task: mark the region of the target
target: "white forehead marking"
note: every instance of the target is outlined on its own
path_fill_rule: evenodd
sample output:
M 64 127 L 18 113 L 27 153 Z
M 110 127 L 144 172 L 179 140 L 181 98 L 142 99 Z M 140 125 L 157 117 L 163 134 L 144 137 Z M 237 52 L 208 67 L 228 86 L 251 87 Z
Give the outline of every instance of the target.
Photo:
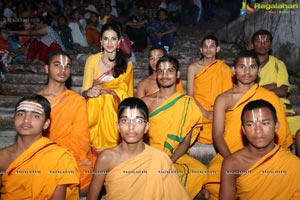
M 59 57 L 60 65 L 64 68 L 68 67 L 69 63 L 68 61 L 68 57 L 63 55 L 59 55 Z
M 129 119 L 133 119 L 137 117 L 138 115 L 138 109 L 136 107 L 134 108 L 127 107 L 126 110 L 126 117 L 131 118 Z
M 16 112 L 21 111 L 21 110 L 24 111 L 29 111 L 36 112 L 40 114 L 42 114 L 44 111 L 41 105 L 38 103 L 30 101 L 24 101 L 20 103 L 16 110 Z
M 255 122 L 261 122 L 262 120 L 262 109 L 261 108 L 257 108 L 259 109 L 251 110 L 251 111 L 253 122 L 257 123 Z
M 267 35 L 259 35 L 258 38 L 259 36 L 259 41 L 262 42 L 266 42 L 267 40 Z
M 252 61 L 253 60 L 249 57 L 244 57 L 243 60 L 244 65 L 248 67 L 254 64 Z

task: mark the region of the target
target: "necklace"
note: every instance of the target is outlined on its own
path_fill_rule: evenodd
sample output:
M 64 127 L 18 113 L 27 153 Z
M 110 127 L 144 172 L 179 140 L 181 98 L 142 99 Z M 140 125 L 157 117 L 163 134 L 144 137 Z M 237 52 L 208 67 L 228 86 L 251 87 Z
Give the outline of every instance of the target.
M 105 67 L 105 69 L 111 69 L 113 66 L 107 62 L 106 61 L 103 55 L 101 58 L 101 60 Z

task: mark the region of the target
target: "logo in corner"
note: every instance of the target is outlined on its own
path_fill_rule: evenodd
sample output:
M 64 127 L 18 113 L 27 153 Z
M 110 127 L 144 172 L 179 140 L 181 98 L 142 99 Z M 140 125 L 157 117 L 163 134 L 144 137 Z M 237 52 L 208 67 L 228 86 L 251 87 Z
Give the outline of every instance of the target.
M 242 2 L 242 6 L 240 10 L 240 16 L 247 14 L 249 12 L 254 12 L 255 10 L 254 8 L 255 0 L 252 0 L 248 1 L 250 0 L 246 1 L 248 0 L 243 0 Z

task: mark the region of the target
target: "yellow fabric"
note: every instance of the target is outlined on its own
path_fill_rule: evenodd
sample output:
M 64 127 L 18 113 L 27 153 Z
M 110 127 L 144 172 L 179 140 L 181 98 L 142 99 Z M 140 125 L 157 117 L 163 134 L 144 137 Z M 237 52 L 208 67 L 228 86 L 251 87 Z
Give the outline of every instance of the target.
M 184 140 L 185 136 L 192 130 L 191 144 L 195 141 L 200 131 L 202 120 L 202 115 L 193 98 L 184 94 L 177 92 L 166 100 L 165 102 L 152 112 L 149 115 L 150 128 L 149 129 L 150 145 L 162 150 L 171 156 L 180 143 Z M 206 168 L 202 163 L 188 155 L 184 155 L 176 161 L 175 168 L 183 173 L 179 174 L 184 185 L 187 189 L 191 197 L 194 198 L 206 182 L 207 177 Z
M 280 124 L 279 130 L 276 135 L 278 138 L 278 144 L 286 149 L 288 149 L 293 142 L 292 136 L 288 125 L 284 110 L 279 98 L 272 92 L 259 86 L 256 84 L 251 87 L 243 97 L 236 103 L 234 107 L 226 111 L 225 122 L 224 138 L 227 145 L 231 153 L 235 152 L 240 149 L 244 147 L 242 136 L 241 127 L 241 121 L 240 119 L 242 110 L 246 104 L 250 101 L 261 99 L 265 100 L 269 102 L 276 108 L 278 120 Z M 208 171 L 212 171 L 216 172 L 208 175 L 208 183 L 206 187 L 209 191 L 213 200 L 213 196 L 217 197 L 219 192 L 220 175 L 223 158 L 220 154 L 217 154 L 211 161 L 208 167 Z
M 263 86 L 264 85 L 270 84 L 274 84 L 274 83 L 279 87 L 283 85 L 288 86 L 289 90 L 290 89 L 290 85 L 288 79 L 288 73 L 286 68 L 285 63 L 278 59 L 273 56 L 269 56 L 269 59 L 267 63 L 262 66 L 260 71 L 259 74 L 259 85 Z M 286 98 L 281 98 L 281 101 L 286 104 L 290 104 L 289 100 Z
M 232 77 L 232 73 L 228 65 L 224 63 L 225 62 L 221 60 L 217 60 L 204 68 L 195 75 L 194 80 L 194 97 L 201 106 L 205 109 L 209 111 L 213 111 L 214 103 L 215 100 L 218 95 L 233 87 Z M 206 144 L 212 144 L 212 121 L 204 117 L 203 120 L 203 128 L 200 135 L 198 137 L 198 142 Z
M 122 163 L 111 170 L 107 175 L 105 179 L 105 186 L 107 194 L 106 193 L 105 199 L 109 200 L 124 199 L 131 199 L 150 200 L 154 199 L 161 200 L 171 200 L 175 199 L 186 200 L 191 199 L 179 179 L 173 166 L 171 161 L 166 154 L 161 151 L 147 145 L 145 145 L 145 150 L 141 153 L 133 158 Z
M 94 165 L 96 158 L 91 152 L 91 148 L 89 144 L 89 131 L 87 111 L 86 101 L 83 97 L 71 90 L 67 90 L 57 96 L 50 101 L 52 109 L 50 118 L 51 122 L 49 129 L 45 136 L 49 138 L 53 141 L 62 146 L 71 149 L 78 165 L 79 165 L 80 175 L 80 189 L 82 189 L 89 185 L 92 177 L 92 173 L 87 173 L 85 172 L 93 170 Z M 89 160 L 93 163 L 83 164 Z
M 176 84 L 176 90 L 181 93 L 185 93 L 182 82 L 181 78 L 180 80 L 179 78 Z
M 280 200 L 289 199 L 300 199 L 300 186 L 299 182 L 300 178 L 300 160 L 290 152 L 278 146 L 276 146 L 273 150 L 266 155 L 253 165 L 249 170 L 252 173 L 248 174 L 244 174 L 237 178 L 237 197 L 241 200 L 264 199 L 276 199 Z
M 66 200 L 74 200 L 79 199 L 79 174 L 76 162 L 71 152 L 66 148 L 59 146 L 47 138 L 43 137 L 34 143 L 24 152 L 12 162 L 5 172 L 2 177 L 1 199 L 9 200 L 42 199 L 40 200 L 50 199 L 58 185 L 67 185 L 67 189 Z
M 299 131 L 300 127 L 300 116 L 298 115 L 294 115 L 296 116 L 287 116 L 287 119 L 291 132 L 292 135 L 295 136 L 298 129 Z
M 103 94 L 96 98 L 89 98 L 87 103 L 88 109 L 88 116 L 90 135 L 90 141 L 92 146 L 97 149 L 110 148 L 115 146 L 118 144 L 119 136 L 118 131 L 116 126 L 117 118 L 117 114 L 116 114 L 119 103 L 125 98 L 133 96 L 133 67 L 132 63 L 129 63 L 126 72 L 122 74 L 118 77 L 108 82 L 100 84 L 103 89 L 111 94 Z M 103 53 L 99 53 L 89 57 L 86 63 L 85 67 L 84 78 L 83 82 L 82 91 L 84 91 L 92 87 L 96 81 L 103 73 L 99 69 L 99 62 Z

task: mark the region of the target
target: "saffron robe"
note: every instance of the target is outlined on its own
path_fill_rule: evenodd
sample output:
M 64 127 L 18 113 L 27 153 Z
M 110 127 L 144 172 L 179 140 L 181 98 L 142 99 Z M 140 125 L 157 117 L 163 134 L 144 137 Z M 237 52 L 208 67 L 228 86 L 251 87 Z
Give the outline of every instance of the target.
M 192 97 L 177 92 L 168 98 L 165 102 L 152 112 L 149 115 L 150 128 L 149 129 L 150 145 L 162 150 L 171 156 L 181 142 L 182 143 L 186 135 L 192 130 L 192 134 L 190 144 L 193 144 L 199 134 L 202 123 L 202 115 L 195 101 Z M 185 154 L 176 161 L 175 166 L 176 170 L 180 172 L 179 175 L 184 185 L 193 199 L 201 189 L 203 184 L 205 184 L 207 179 L 206 168 L 201 162 L 193 158 L 187 154 Z
M 99 67 L 99 63 L 101 59 L 102 53 L 98 53 L 89 57 L 86 63 L 85 68 L 82 91 L 84 91 L 90 88 L 94 85 L 98 85 L 109 94 L 102 94 L 95 98 L 89 98 L 87 103 L 88 109 L 88 117 L 90 134 L 90 138 L 91 146 L 97 149 L 111 148 L 117 145 L 120 140 L 118 131 L 116 126 L 117 118 L 117 109 L 120 102 L 125 98 L 133 96 L 133 65 L 129 61 L 126 72 L 120 75 L 116 79 L 112 75 L 113 71 L 109 71 L 104 73 L 100 71 Z
M 216 60 L 209 65 L 205 67 L 196 74 L 194 78 L 194 97 L 199 104 L 206 110 L 213 111 L 214 103 L 217 96 L 222 93 L 233 87 L 232 77 L 232 73 L 229 67 L 224 61 L 220 60 Z M 203 127 L 201 133 L 198 137 L 198 142 L 206 144 L 212 144 L 212 121 L 204 117 L 203 120 Z
M 165 200 L 174 199 L 187 200 L 191 199 L 181 182 L 171 161 L 167 155 L 163 152 L 145 144 L 145 148 L 143 152 L 133 158 L 127 160 L 115 167 L 106 175 L 105 182 L 106 193 L 105 199 L 109 200 L 120 199 L 139 199 L 143 200 L 150 199 L 148 200 L 154 199 Z
M 299 182 L 300 178 L 300 160 L 290 152 L 278 146 L 276 146 L 273 150 L 263 157 L 246 171 L 250 171 L 250 174 L 244 174 L 238 177 L 236 182 L 237 190 L 237 196 L 240 200 L 263 199 L 300 199 L 300 186 Z
M 76 162 L 70 150 L 64 147 L 61 147 L 47 138 L 43 137 L 34 143 L 18 157 L 14 160 L 6 170 L 2 177 L 1 199 L 17 200 L 24 199 L 50 199 L 58 185 L 67 185 L 66 194 L 66 200 L 74 200 L 79 199 L 79 174 Z
M 52 109 L 50 118 L 51 120 L 50 126 L 45 136 L 63 147 L 67 147 L 72 150 L 74 156 L 79 167 L 80 173 L 80 189 L 84 188 L 90 184 L 92 177 L 92 173 L 86 173 L 87 171 L 91 171 L 93 170 L 96 157 L 91 153 L 91 149 L 89 141 L 89 130 L 87 110 L 86 102 L 84 98 L 80 95 L 75 92 L 70 90 L 66 90 L 52 99 L 50 101 Z
M 243 148 L 244 147 L 242 135 L 242 127 L 240 118 L 243 109 L 246 104 L 251 101 L 261 99 L 265 100 L 271 103 L 275 108 L 277 113 L 277 117 L 280 125 L 276 135 L 277 139 L 277 144 L 287 149 L 293 142 L 292 136 L 289 128 L 283 107 L 280 100 L 276 94 L 266 89 L 255 84 L 244 95 L 234 106 L 234 107 L 226 111 L 225 117 L 225 121 L 224 138 L 227 145 L 231 153 L 233 153 Z M 218 199 L 219 190 L 221 173 L 221 166 L 223 161 L 223 157 L 218 153 L 210 162 L 208 168 L 210 172 L 208 176 L 208 182 L 205 188 L 209 191 L 211 199 Z

